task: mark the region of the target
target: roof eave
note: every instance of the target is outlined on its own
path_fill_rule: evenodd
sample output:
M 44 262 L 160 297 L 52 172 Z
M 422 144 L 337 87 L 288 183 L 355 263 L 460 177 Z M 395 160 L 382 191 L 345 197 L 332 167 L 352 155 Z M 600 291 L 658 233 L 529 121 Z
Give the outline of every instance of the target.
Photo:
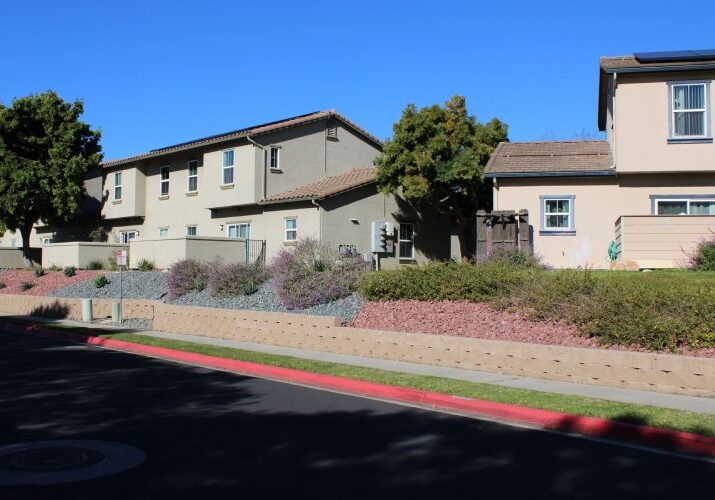
M 612 176 L 616 175 L 615 169 L 605 169 L 603 170 L 577 171 L 551 171 L 529 172 L 490 172 L 485 174 L 485 178 L 509 178 L 542 177 L 589 177 Z

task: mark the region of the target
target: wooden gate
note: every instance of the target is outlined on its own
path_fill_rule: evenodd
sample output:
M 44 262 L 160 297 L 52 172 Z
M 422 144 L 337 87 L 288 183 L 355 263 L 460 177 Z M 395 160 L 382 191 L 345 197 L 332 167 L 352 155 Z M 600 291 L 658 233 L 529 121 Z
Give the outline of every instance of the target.
M 518 211 L 495 211 L 488 213 L 483 210 L 477 211 L 477 258 L 491 255 L 494 251 L 515 249 L 529 253 L 533 253 L 531 233 L 529 223 L 528 210 L 523 209 Z

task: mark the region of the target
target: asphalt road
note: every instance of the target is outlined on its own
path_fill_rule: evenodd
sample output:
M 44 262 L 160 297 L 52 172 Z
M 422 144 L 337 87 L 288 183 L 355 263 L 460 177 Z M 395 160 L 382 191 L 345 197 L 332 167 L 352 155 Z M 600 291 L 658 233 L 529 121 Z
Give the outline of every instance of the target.
M 0 486 L 0 499 L 109 499 L 326 498 L 623 498 L 711 498 L 715 487 L 715 467 L 712 463 L 563 435 L 413 408 L 84 346 L 0 332 L 0 444 L 57 439 L 85 439 L 114 441 L 138 447 L 147 455 L 143 465 L 103 478 L 51 486 Z

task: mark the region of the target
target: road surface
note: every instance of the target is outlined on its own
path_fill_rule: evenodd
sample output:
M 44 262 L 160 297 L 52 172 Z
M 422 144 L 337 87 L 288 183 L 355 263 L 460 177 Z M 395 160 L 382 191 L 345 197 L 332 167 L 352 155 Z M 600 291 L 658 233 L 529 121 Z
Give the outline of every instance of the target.
M 143 463 L 118 473 L 96 479 L 52 485 L 0 485 L 0 499 L 105 499 L 334 498 L 552 498 L 711 498 L 715 487 L 715 464 L 616 444 L 425 410 L 80 345 L 0 331 L 0 445 L 49 440 L 98 440 L 122 443 L 141 449 L 147 457 Z

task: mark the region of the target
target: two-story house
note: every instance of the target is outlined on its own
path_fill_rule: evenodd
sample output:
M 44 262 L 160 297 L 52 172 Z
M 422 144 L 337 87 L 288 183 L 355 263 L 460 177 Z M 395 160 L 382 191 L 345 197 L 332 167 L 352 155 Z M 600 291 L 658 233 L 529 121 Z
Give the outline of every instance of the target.
M 684 265 L 698 241 L 715 233 L 715 145 L 713 139 L 712 81 L 715 77 L 715 50 L 634 54 L 630 56 L 601 58 L 598 109 L 598 127 L 606 136 L 606 141 L 581 141 L 502 143 L 495 150 L 485 170 L 487 177 L 492 179 L 494 208 L 498 210 L 529 209 L 535 251 L 551 266 L 608 268 L 614 256 L 622 266 L 644 268 L 678 267 Z
M 379 255 L 387 267 L 434 258 L 448 258 L 450 251 L 449 225 L 421 218 L 399 197 L 377 193 L 373 159 L 381 152 L 381 141 L 337 112 L 330 110 L 311 113 L 170 146 L 123 159 L 107 161 L 102 164 L 104 193 L 102 220 L 110 243 L 131 243 L 130 258 L 135 265 L 138 257 L 151 259 L 160 267 L 165 267 L 185 256 L 186 240 L 203 245 L 202 255 L 208 258 L 218 255 L 233 261 L 232 247 L 220 244 L 225 238 L 265 242 L 265 255 L 268 260 L 301 238 L 312 237 L 331 244 L 338 250 L 371 255 L 371 221 L 387 221 L 394 224 L 394 251 Z M 58 234 L 57 240 L 67 240 Z

